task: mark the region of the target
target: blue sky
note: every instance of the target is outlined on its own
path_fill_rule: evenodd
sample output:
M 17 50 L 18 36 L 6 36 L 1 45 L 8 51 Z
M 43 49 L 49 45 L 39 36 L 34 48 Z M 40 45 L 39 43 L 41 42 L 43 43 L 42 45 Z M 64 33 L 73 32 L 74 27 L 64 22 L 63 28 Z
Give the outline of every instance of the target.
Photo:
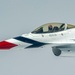
M 75 1 L 73 0 L 40 0 L 0 0 L 0 41 L 16 36 L 26 33 L 28 33 L 32 31 L 39 26 L 46 23 L 53 22 L 61 22 L 75 24 L 75 8 L 74 10 L 75 5 Z M 13 49 L 10 51 L 0 51 L 0 75 L 75 75 L 75 58 L 73 58 L 55 57 L 52 52 L 51 46 L 47 46 L 49 47 L 42 48 L 25 50 L 26 49 L 19 49 L 15 50 Z

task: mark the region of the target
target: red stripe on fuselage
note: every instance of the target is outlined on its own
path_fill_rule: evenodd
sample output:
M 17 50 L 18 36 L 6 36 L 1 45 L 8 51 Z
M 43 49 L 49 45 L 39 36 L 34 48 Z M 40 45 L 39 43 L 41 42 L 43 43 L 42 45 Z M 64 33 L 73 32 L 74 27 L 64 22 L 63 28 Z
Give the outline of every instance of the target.
M 19 46 L 17 45 L 6 41 L 2 41 L 1 43 L 0 41 L 0 49 L 10 49 L 16 46 Z

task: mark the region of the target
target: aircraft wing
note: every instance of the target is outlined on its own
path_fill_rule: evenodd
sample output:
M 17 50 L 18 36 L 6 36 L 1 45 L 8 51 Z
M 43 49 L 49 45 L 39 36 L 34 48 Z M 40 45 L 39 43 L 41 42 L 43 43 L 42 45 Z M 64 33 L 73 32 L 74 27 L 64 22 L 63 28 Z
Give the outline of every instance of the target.
M 56 46 L 52 47 L 52 50 L 55 56 L 75 56 L 75 44 L 68 44 L 64 45 Z

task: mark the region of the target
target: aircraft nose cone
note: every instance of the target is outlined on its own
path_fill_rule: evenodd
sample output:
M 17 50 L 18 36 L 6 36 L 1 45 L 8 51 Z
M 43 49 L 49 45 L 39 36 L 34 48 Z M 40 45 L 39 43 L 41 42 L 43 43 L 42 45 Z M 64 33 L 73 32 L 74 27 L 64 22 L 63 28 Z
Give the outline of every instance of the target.
M 0 42 L 0 49 L 10 49 L 18 45 L 5 41 L 1 41 L 3 42 Z

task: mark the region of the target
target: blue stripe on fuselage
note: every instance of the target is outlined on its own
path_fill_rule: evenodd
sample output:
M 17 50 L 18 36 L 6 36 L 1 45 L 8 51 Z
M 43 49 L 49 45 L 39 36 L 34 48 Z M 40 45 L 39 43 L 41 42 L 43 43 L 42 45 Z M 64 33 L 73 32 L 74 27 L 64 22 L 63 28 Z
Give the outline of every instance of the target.
M 15 37 L 14 39 L 24 42 L 29 43 L 34 45 L 37 44 L 43 45 L 47 43 L 44 43 L 40 42 L 30 39 L 25 37 L 19 36 L 20 37 Z

